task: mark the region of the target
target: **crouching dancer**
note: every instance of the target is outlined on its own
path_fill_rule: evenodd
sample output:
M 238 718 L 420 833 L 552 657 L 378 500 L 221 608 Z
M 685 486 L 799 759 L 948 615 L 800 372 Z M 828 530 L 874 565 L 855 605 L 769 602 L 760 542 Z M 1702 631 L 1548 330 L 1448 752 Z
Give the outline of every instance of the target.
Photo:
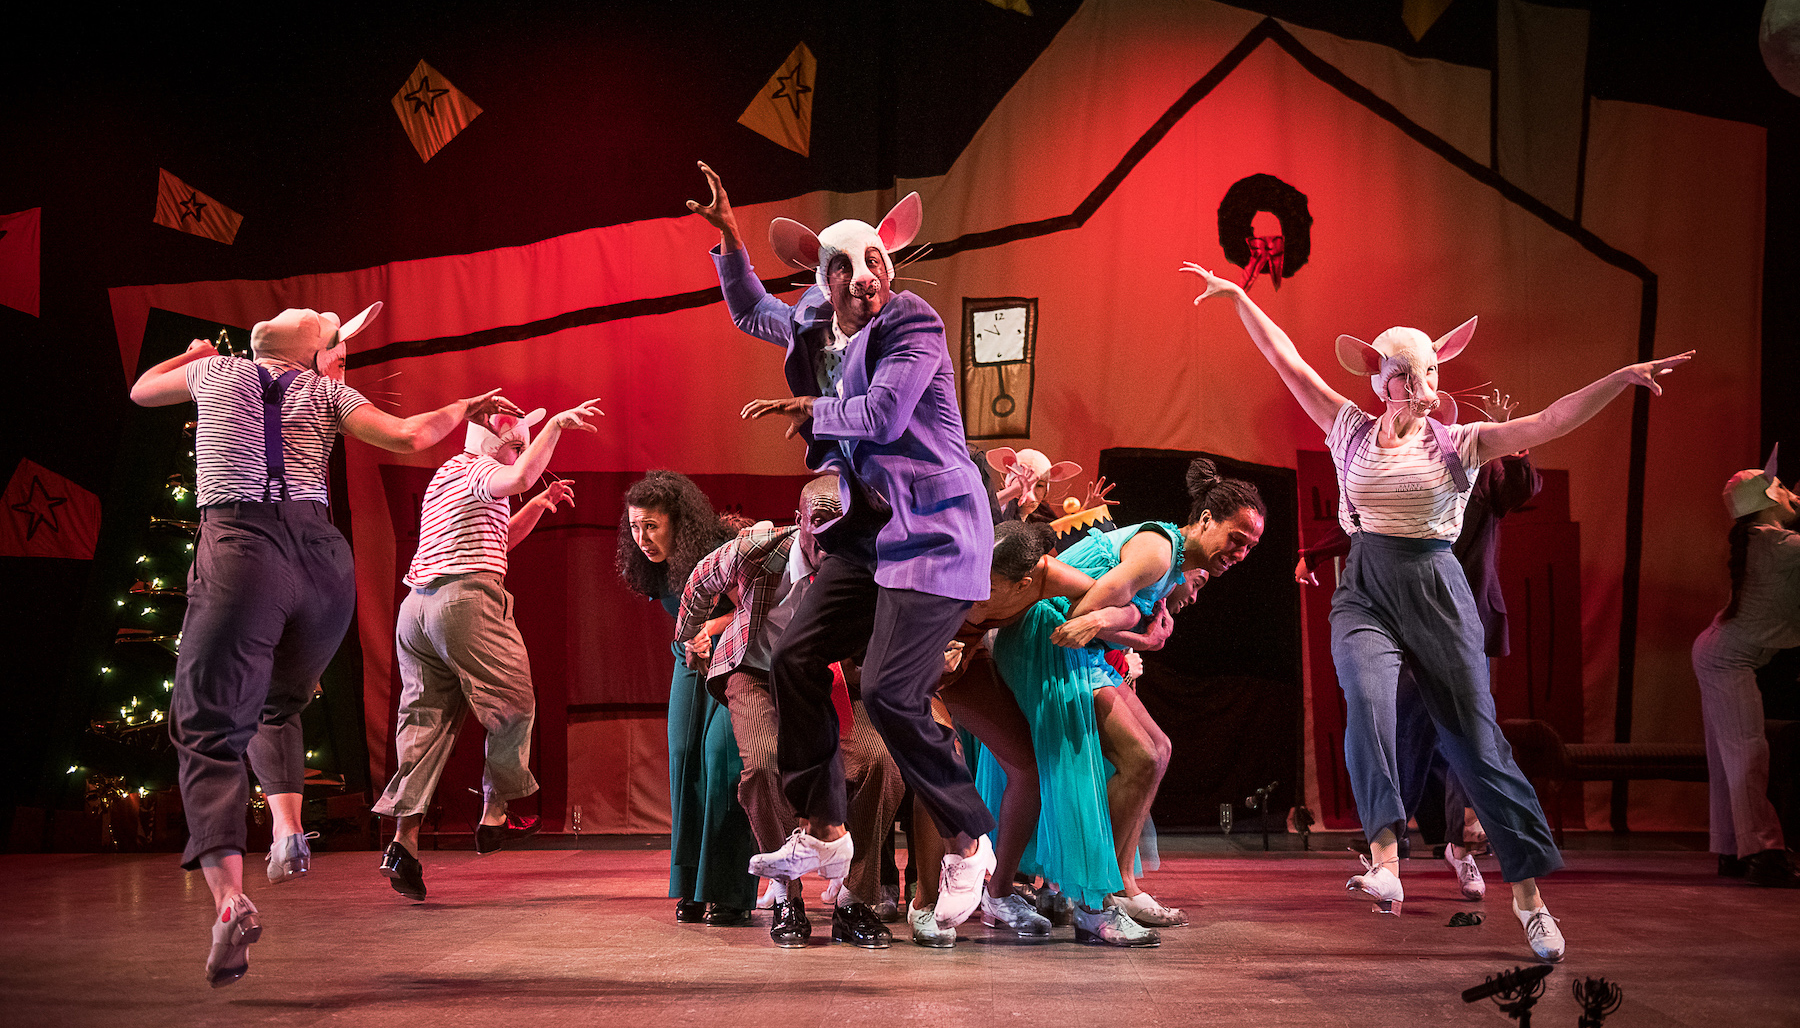
M 782 792 L 777 760 L 777 717 L 768 671 L 771 652 L 788 626 L 824 557 L 816 530 L 842 515 L 838 475 L 821 475 L 802 490 L 796 528 L 751 528 L 698 563 L 685 588 L 676 640 L 685 644 L 699 637 L 717 596 L 730 594 L 737 607 L 711 653 L 707 689 L 728 706 L 742 765 L 737 794 L 760 848 L 778 850 L 797 824 L 796 813 Z M 861 700 L 852 700 L 853 729 L 843 745 L 848 795 L 848 833 L 854 848 L 847 879 L 832 908 L 832 939 L 865 948 L 887 948 L 892 935 L 866 903 L 880 896 L 880 846 L 904 795 L 905 786 Z M 776 877 L 773 884 L 776 911 L 770 934 L 776 945 L 789 948 L 805 946 L 811 932 L 798 879 Z
M 585 419 L 601 415 L 593 400 L 554 416 L 534 441 L 529 429 L 545 416 L 542 407 L 521 419 L 500 415 L 491 421 L 492 430 L 470 423 L 464 449 L 437 470 L 423 496 L 418 547 L 403 582 L 411 589 L 399 608 L 395 645 L 402 686 L 396 732 L 397 771 L 373 809 L 377 815 L 396 818 L 396 832 L 378 867 L 397 893 L 419 902 L 427 896 L 417 844 L 421 822 L 469 711 L 486 731 L 482 815 L 475 831 L 476 849 L 482 856 L 538 831 L 537 820 L 508 815 L 507 802 L 538 790 L 528 762 L 536 705 L 527 654 L 513 617 L 513 598 L 503 586 L 508 551 L 527 538 L 543 514 L 574 500 L 570 482 L 556 479 L 513 514 L 506 498 L 527 492 L 545 471 L 563 430 L 596 431 Z
M 493 391 L 405 419 L 387 415 L 343 382 L 318 373 L 322 356 L 336 351 L 380 311 L 378 302 L 341 327 L 337 315 L 291 308 L 251 329 L 253 360 L 221 356 L 205 340 L 148 370 L 131 388 L 132 401 L 146 407 L 196 402 L 195 444 L 200 521 L 171 704 L 170 731 L 178 756 L 180 789 L 190 832 L 182 867 L 203 870 L 215 904 L 205 976 L 214 988 L 233 983 L 247 972 L 247 949 L 263 933 L 258 910 L 242 890 L 249 788 L 243 762 L 248 755 L 275 819 L 268 878 L 276 883 L 306 874 L 311 859 L 301 823 L 304 747 L 300 712 L 343 637 L 354 611 L 355 589 L 350 547 L 328 518 L 327 464 L 338 431 L 391 451 L 409 453 L 430 448 L 465 420 L 521 411 Z

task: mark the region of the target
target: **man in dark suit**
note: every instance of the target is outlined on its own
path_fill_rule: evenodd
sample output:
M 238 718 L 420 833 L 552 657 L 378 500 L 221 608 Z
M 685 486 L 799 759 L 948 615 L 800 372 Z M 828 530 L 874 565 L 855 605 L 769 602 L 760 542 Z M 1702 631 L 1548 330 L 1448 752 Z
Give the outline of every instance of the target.
M 973 602 L 988 597 L 993 530 L 980 475 L 968 453 L 942 322 L 928 304 L 910 292 L 893 293 L 891 252 L 912 241 L 922 217 L 916 193 L 901 201 L 877 228 L 858 221 L 840 221 L 817 236 L 795 222 L 778 218 L 769 231 L 777 254 L 792 265 L 815 271 L 815 282 L 793 307 L 767 294 L 750 265 L 729 202 L 716 174 L 701 164 L 713 192 L 711 204 L 688 203 L 722 233 L 714 259 L 732 321 L 743 331 L 783 347 L 791 398 L 754 400 L 743 409 L 743 417 L 786 416 L 789 434 L 806 440 L 808 467 L 841 473 L 844 516 L 820 534 L 828 554 L 770 660 L 778 719 L 778 758 L 788 799 L 806 823 L 777 851 L 752 859 L 751 872 L 788 879 L 815 869 L 827 878 L 841 876 L 853 849 L 846 831 L 844 778 L 829 666 L 864 649 L 862 695 L 870 718 L 904 777 L 931 815 L 946 847 L 936 919 L 945 928 L 965 920 L 977 906 L 985 875 L 995 864 L 988 835 L 996 826 L 955 749 L 953 734 L 931 717 L 930 697 L 942 673 L 943 653 Z

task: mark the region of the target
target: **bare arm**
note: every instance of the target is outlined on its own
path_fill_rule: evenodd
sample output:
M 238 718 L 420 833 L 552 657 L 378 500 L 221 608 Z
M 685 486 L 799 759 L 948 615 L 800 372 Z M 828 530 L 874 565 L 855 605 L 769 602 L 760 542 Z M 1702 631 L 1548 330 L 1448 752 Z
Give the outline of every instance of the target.
M 523 505 L 509 520 L 508 550 L 513 549 L 528 536 L 544 513 L 555 511 L 559 503 L 566 500 L 572 508 L 574 504 L 571 481 L 558 479 L 550 482 L 544 490 Z
M 1170 571 L 1174 557 L 1171 541 L 1159 532 L 1140 531 L 1122 547 L 1120 563 L 1099 578 L 1092 589 L 1088 590 L 1069 612 L 1070 620 L 1100 609 L 1130 605 L 1134 596 L 1143 589 L 1157 582 Z
M 196 361 L 219 355 L 213 344 L 205 340 L 195 339 L 184 353 L 159 363 L 146 371 L 130 389 L 130 398 L 137 405 L 149 407 L 170 405 L 194 399 L 187 385 L 186 367 Z
M 1350 401 L 1330 387 L 1320 375 L 1303 360 L 1289 338 L 1244 292 L 1240 287 L 1189 261 L 1179 270 L 1200 276 L 1206 283 L 1206 290 L 1195 300 L 1196 304 L 1214 295 L 1223 294 L 1230 296 L 1251 339 L 1276 371 L 1308 415 L 1322 430 L 1329 431 L 1342 407 Z
M 431 448 L 467 419 L 484 425 L 489 416 L 496 413 L 523 415 L 523 411 L 506 399 L 496 389 L 479 396 L 454 401 L 434 411 L 403 418 L 393 416 L 371 404 L 360 406 L 343 419 L 343 428 L 346 433 L 362 441 L 393 452 L 414 453 Z
M 1173 629 L 1173 617 L 1168 611 L 1165 601 L 1158 601 L 1150 618 L 1142 631 L 1137 631 L 1135 623 L 1127 629 L 1100 632 L 1097 637 L 1106 642 L 1139 651 L 1152 651 L 1162 649 Z M 1131 610 L 1134 616 L 1137 610 L 1134 606 Z
M 1627 366 L 1555 401 L 1542 411 L 1505 422 L 1484 425 L 1480 430 L 1477 458 L 1480 462 L 1532 448 L 1565 435 L 1594 416 L 1629 386 L 1638 385 L 1648 388 L 1657 396 L 1663 391 L 1656 380 L 1689 361 L 1696 351 L 1690 351 L 1675 356 Z
M 494 474 L 489 481 L 488 490 L 494 496 L 511 496 L 525 492 L 536 482 L 546 469 L 562 432 L 569 429 L 594 433 L 598 428 L 583 419 L 603 415 L 594 399 L 553 416 L 512 465 Z

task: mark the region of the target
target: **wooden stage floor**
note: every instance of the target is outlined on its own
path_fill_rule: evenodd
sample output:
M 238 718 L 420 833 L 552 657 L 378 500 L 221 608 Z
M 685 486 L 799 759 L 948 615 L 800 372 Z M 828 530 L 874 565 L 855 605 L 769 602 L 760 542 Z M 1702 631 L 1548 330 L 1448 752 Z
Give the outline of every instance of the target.
M 1129 951 L 1078 945 L 1062 927 L 1045 943 L 1023 943 L 970 923 L 951 952 L 916 948 L 898 925 L 893 948 L 875 953 L 829 943 L 829 917 L 815 910 L 813 948 L 787 952 L 770 946 L 765 911 L 749 929 L 674 924 L 666 889 L 666 849 L 559 849 L 425 854 L 430 901 L 415 905 L 392 892 L 372 852 L 318 853 L 309 879 L 269 888 L 257 854 L 250 891 L 267 926 L 245 979 L 223 990 L 209 990 L 202 979 L 210 907 L 202 877 L 179 871 L 173 854 L 0 856 L 7 898 L 0 910 L 0 1023 L 23 1026 L 434 1026 L 596 1023 L 632 1026 L 1097 1025 L 1509 1025 L 1489 1001 L 1465 1007 L 1460 991 L 1531 957 L 1491 860 L 1482 861 L 1493 885 L 1485 904 L 1464 903 L 1442 862 L 1415 859 L 1403 871 L 1409 899 L 1400 918 L 1377 916 L 1341 891 L 1357 863 L 1349 853 L 1249 853 L 1207 844 L 1165 848 L 1163 869 L 1144 881 L 1163 901 L 1187 908 L 1194 926 L 1165 930 L 1161 949 Z M 1624 1002 L 1608 1026 L 1800 1025 L 1800 891 L 1768 891 L 1717 878 L 1712 857 L 1700 851 L 1606 852 L 1603 846 L 1569 852 L 1567 868 L 1544 884 L 1570 946 L 1535 1012 L 1538 1026 L 1576 1024 L 1571 982 L 1600 975 L 1623 987 Z M 1450 914 L 1474 908 L 1488 915 L 1478 928 L 1447 928 Z

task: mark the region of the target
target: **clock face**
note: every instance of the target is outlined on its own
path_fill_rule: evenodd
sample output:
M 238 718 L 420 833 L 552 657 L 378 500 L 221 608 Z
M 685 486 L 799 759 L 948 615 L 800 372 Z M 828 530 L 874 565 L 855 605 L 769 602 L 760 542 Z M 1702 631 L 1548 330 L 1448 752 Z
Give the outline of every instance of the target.
M 981 365 L 989 365 L 1022 362 L 1027 358 L 1026 347 L 1027 307 L 1022 306 L 973 311 L 971 316 L 974 336 L 974 363 Z

